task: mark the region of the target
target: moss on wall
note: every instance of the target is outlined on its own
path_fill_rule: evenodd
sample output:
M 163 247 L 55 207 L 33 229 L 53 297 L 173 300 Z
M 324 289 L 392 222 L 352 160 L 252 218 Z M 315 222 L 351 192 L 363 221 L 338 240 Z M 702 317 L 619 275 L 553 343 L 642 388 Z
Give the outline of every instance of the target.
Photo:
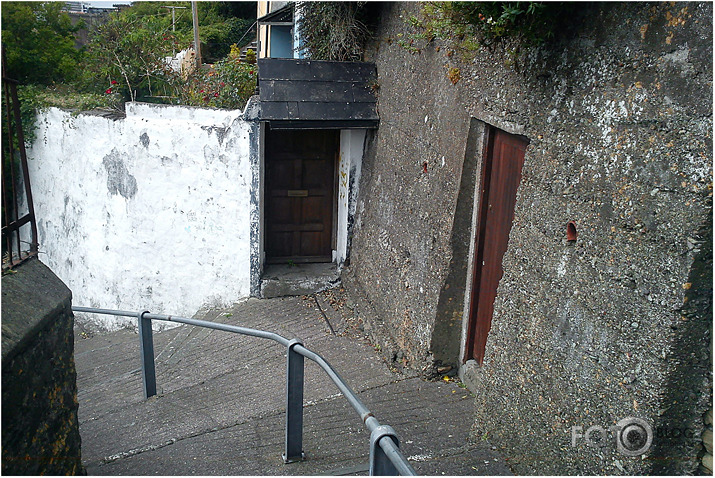
M 368 147 L 360 189 L 350 269 L 344 280 L 366 311 L 375 310 L 372 331 L 390 359 L 402 358 L 403 365 L 433 373 L 436 365 L 461 361 L 452 342 L 443 335 L 453 317 L 443 306 L 457 254 L 452 240 L 460 235 L 459 193 L 465 177 L 469 126 L 474 119 L 529 138 L 524 167 L 483 366 L 462 366 L 462 376 L 478 398 L 475 437 L 487 437 L 500 449 L 517 473 L 640 474 L 656 470 L 657 445 L 644 458 L 621 455 L 614 446 L 588 447 L 583 440 L 572 443 L 572 427 L 613 426 L 626 417 L 641 417 L 657 428 L 677 376 L 703 372 L 698 358 L 683 363 L 674 353 L 684 335 L 681 310 L 698 250 L 700 232 L 712 210 L 712 5 L 706 3 L 598 4 L 572 38 L 554 46 L 525 49 L 515 58 L 508 40 L 468 56 L 456 52 L 448 42 L 432 41 L 417 53 L 399 44 L 413 32 L 404 20 L 419 13 L 420 4 L 384 4 L 376 40 L 366 55 L 378 68 L 380 127 Z M 698 444 L 691 443 L 687 451 L 674 451 L 664 459 L 688 461 Z M 702 330 L 691 345 L 707 349 L 709 330 Z M 566 241 L 567 223 L 576 223 L 578 241 Z M 700 403 L 706 390 L 700 389 L 689 403 Z M 687 406 L 682 411 L 698 416 L 704 411 Z M 458 293 L 451 301 L 465 301 Z
M 84 473 L 81 461 L 81 444 L 77 414 L 78 405 L 74 357 L 73 316 L 71 310 L 71 293 L 57 277 L 36 258 L 19 266 L 13 273 L 3 276 L 2 285 L 2 473 L 13 475 L 75 475 Z

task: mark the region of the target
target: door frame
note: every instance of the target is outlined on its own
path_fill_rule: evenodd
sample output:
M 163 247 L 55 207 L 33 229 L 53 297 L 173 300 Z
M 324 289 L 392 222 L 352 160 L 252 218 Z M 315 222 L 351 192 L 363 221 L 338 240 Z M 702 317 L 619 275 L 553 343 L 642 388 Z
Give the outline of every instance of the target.
M 491 164 L 490 153 L 493 149 L 494 127 L 485 123 L 484 128 L 482 155 L 482 164 L 479 181 L 477 215 L 476 221 L 473 226 L 474 230 L 474 235 L 473 239 L 474 247 L 472 255 L 472 265 L 469 275 L 471 279 L 468 290 L 470 295 L 467 310 L 466 320 L 467 324 L 464 354 L 464 362 L 472 358 L 472 352 L 477 333 L 478 324 L 473 323 L 472 317 L 476 314 L 476 307 L 478 300 L 478 289 L 481 278 L 482 269 L 479 265 L 483 260 L 483 256 L 486 215 L 486 209 L 488 205 L 488 198 L 491 175 Z

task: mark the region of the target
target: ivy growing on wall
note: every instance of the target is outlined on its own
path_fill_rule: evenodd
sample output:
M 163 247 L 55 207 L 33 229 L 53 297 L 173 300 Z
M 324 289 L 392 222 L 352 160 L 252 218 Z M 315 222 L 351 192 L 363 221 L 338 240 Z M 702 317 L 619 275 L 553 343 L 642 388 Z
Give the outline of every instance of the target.
M 573 19 L 573 15 L 583 4 L 564 2 L 428 2 L 422 8 L 419 16 L 410 17 L 407 22 L 417 30 L 410 43 L 402 41 L 403 45 L 412 50 L 416 50 L 415 40 L 424 40 L 429 42 L 435 39 L 454 41 L 460 49 L 470 51 L 475 51 L 484 46 L 489 46 L 506 39 L 515 40 L 519 47 L 526 47 L 542 45 L 558 38 L 560 34 L 569 30 L 569 24 Z
M 306 1 L 297 3 L 296 7 L 301 19 L 298 29 L 308 57 L 318 60 L 349 61 L 361 61 L 364 42 L 370 37 L 370 31 L 367 25 L 368 21 L 367 2 L 316 2 Z

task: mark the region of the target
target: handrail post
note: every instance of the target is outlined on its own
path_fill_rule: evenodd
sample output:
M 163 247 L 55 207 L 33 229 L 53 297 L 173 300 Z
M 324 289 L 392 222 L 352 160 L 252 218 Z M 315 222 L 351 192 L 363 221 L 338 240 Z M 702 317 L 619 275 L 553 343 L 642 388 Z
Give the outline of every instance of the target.
M 399 441 L 393 428 L 379 423 L 373 415 L 362 403 L 357 396 L 324 358 L 304 347 L 301 341 L 297 339 L 289 340 L 275 333 L 194 319 L 153 314 L 148 311 L 134 312 L 72 306 L 72 312 L 96 313 L 128 317 L 137 317 L 142 366 L 142 373 L 145 398 L 156 395 L 156 379 L 152 327 L 152 320 L 168 321 L 203 327 L 273 340 L 287 347 L 286 402 L 286 428 L 284 462 L 288 463 L 305 460 L 305 455 L 302 449 L 303 427 L 304 357 L 312 360 L 325 371 L 358 414 L 370 432 L 370 475 L 394 475 L 413 476 L 417 474 L 399 449 Z
M 142 374 L 145 400 L 156 394 L 156 381 L 154 355 L 152 327 L 151 319 L 143 317 L 150 312 L 145 311 L 138 314 L 138 328 L 140 339 L 140 349 L 142 365 Z
M 303 406 L 304 384 L 304 357 L 296 352 L 293 348 L 297 345 L 302 345 L 301 341 L 297 339 L 292 339 L 287 346 L 286 408 L 286 419 L 285 452 L 282 456 L 285 464 L 304 460 L 305 458 L 302 447 L 303 429 Z
M 399 472 L 381 448 L 379 443 L 382 438 L 392 439 L 397 447 L 399 447 L 399 441 L 392 427 L 385 425 L 380 425 L 371 432 L 370 441 L 370 461 L 369 476 L 398 476 Z

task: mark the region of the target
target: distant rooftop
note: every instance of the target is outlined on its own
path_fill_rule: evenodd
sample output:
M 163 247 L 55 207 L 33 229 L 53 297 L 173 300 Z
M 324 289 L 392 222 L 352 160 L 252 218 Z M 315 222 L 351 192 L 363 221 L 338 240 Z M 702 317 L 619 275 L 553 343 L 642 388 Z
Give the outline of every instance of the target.
M 75 1 L 65 2 L 65 11 L 72 13 L 96 13 L 106 11 L 113 11 L 123 7 L 129 6 L 132 2 L 122 0 L 116 1 L 93 0 L 93 1 L 82 2 Z

